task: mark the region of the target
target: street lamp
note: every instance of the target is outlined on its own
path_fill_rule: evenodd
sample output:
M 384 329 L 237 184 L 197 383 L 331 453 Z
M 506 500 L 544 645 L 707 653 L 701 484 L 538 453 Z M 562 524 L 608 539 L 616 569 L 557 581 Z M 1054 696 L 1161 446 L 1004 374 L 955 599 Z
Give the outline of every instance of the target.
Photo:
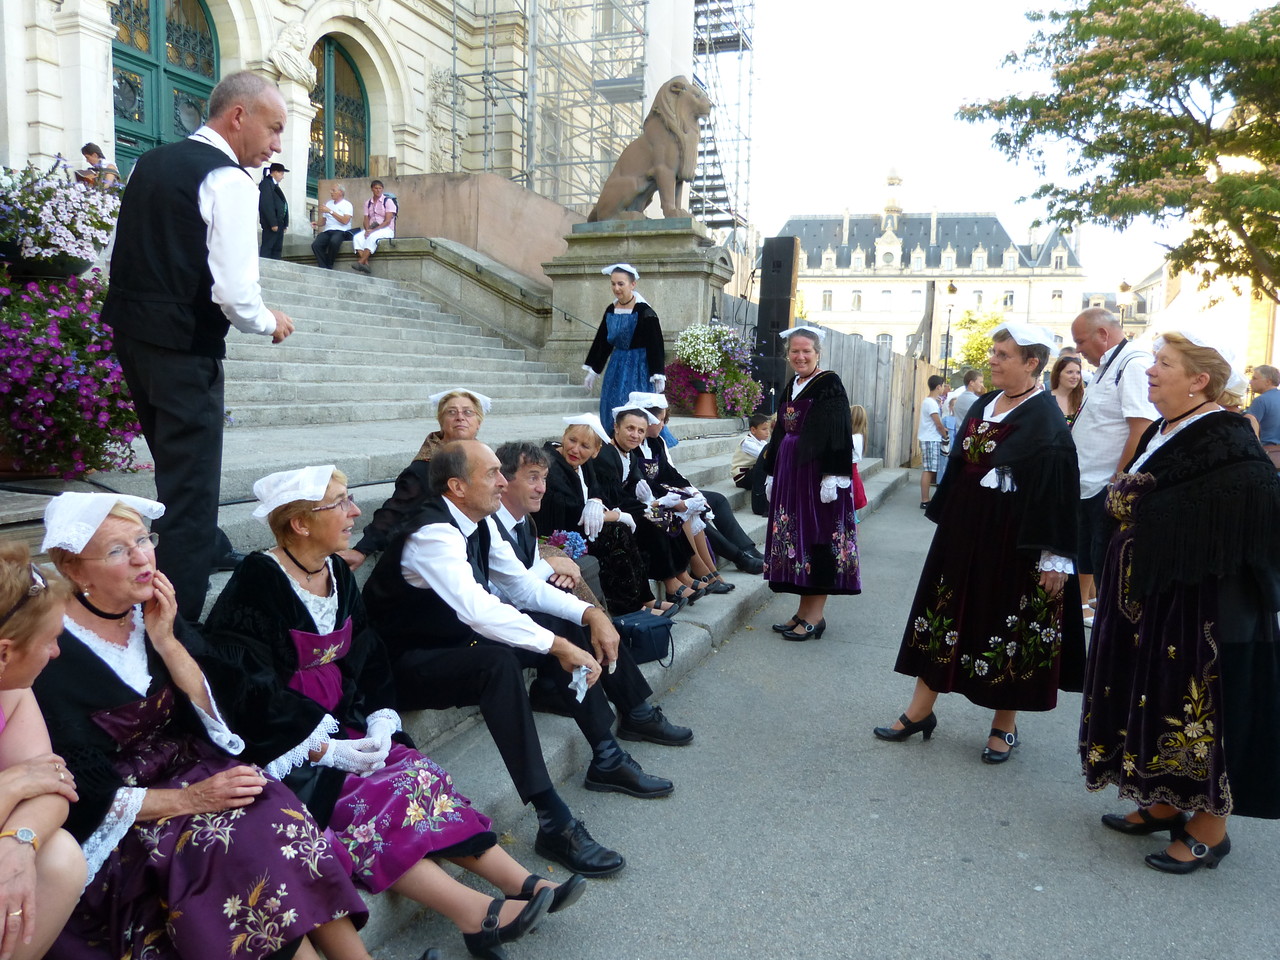
M 949 281 L 946 289 L 949 298 L 947 304 L 947 328 L 944 346 L 944 380 L 948 380 L 949 372 L 949 361 L 952 350 L 951 329 L 951 322 L 954 298 L 958 290 L 953 281 Z

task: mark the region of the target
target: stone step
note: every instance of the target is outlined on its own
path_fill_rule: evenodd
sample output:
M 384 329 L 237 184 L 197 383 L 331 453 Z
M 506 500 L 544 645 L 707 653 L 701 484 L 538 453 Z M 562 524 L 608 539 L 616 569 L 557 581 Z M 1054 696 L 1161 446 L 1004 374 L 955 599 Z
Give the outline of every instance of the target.
M 424 399 L 418 400 L 377 400 L 366 403 L 347 401 L 335 403 L 314 403 L 240 402 L 235 400 L 228 383 L 227 405 L 233 419 L 240 426 L 263 426 L 347 423 L 358 423 L 376 419 L 392 421 L 419 421 L 436 416 L 436 405 Z M 594 406 L 588 398 L 546 398 L 539 396 L 535 402 L 540 412 L 570 415 L 593 410 Z
M 258 403 L 339 403 L 364 407 L 389 401 L 411 401 L 423 403 L 438 389 L 420 377 L 406 376 L 402 378 L 318 381 L 312 380 L 281 380 L 273 381 L 251 380 L 235 382 L 228 380 L 226 387 L 226 403 L 229 408 L 235 403 L 238 409 Z M 562 377 L 559 383 L 537 385 L 538 404 L 554 404 L 558 401 L 572 401 L 571 411 L 576 411 L 584 404 L 589 404 L 589 398 L 584 398 L 580 387 L 565 383 Z M 526 399 L 531 392 L 530 383 L 514 381 L 490 387 L 492 399 Z M 554 412 L 553 406 L 547 406 L 545 412 Z M 429 413 L 435 414 L 434 404 Z M 447 374 L 437 374 L 441 379 Z
M 406 293 L 407 289 L 400 281 L 369 275 L 361 275 L 348 269 L 324 271 L 317 267 L 288 262 L 259 259 L 260 282 L 266 290 L 272 280 L 292 281 L 342 292 L 345 296 L 349 292 L 394 295 Z
M 566 380 L 563 374 L 546 370 L 544 364 L 522 364 L 514 368 L 510 361 L 488 358 L 468 358 L 465 369 L 460 369 L 459 362 L 437 357 L 390 357 L 380 355 L 365 355 L 380 362 L 354 363 L 336 362 L 325 364 L 322 369 L 315 364 L 270 360 L 253 360 L 230 357 L 225 361 L 226 381 L 314 381 L 318 372 L 334 380 L 368 383 L 379 381 L 402 381 L 463 383 L 487 381 L 500 371 L 504 383 L 537 386 L 570 386 L 581 394 L 581 386 Z
M 291 303 L 301 296 L 309 298 L 337 299 L 345 303 L 359 303 L 367 308 L 382 305 L 402 305 L 426 312 L 440 312 L 443 306 L 438 302 L 425 299 L 419 291 L 405 286 L 373 292 L 366 289 L 357 280 L 348 285 L 319 285 L 309 279 L 271 279 L 269 287 L 264 286 L 264 298 L 270 301 L 270 305 L 287 302 Z
M 297 341 L 292 337 L 280 344 L 272 344 L 267 337 L 228 340 L 228 356 L 236 359 L 270 360 L 318 364 L 334 362 L 353 363 L 386 363 L 392 356 L 434 358 L 438 351 L 425 349 L 425 344 L 395 340 L 361 339 L 354 343 L 347 337 L 314 335 L 305 330 Z M 465 359 L 456 358 L 458 367 L 465 369 L 470 358 L 501 360 L 512 366 L 521 365 L 526 362 L 522 351 L 496 346 L 474 346 L 468 348 Z M 453 354 L 446 340 L 444 353 Z

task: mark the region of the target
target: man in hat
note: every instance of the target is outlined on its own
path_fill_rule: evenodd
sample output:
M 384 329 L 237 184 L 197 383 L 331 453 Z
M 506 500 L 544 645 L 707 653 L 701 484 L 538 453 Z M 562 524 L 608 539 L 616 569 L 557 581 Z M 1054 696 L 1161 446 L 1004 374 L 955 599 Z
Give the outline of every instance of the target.
M 290 172 L 282 163 L 273 162 L 265 172 L 259 187 L 259 213 L 262 233 L 259 257 L 277 260 L 281 259 L 283 238 L 289 221 L 287 201 L 280 185 L 285 173 Z
M 162 536 L 157 552 L 158 566 L 175 585 L 180 615 L 193 622 L 201 617 L 210 569 L 231 547 L 217 529 L 224 410 L 222 361 L 229 326 L 281 343 L 294 329 L 286 314 L 262 303 L 252 217 L 257 191 L 246 166 L 258 167 L 279 151 L 288 112 L 276 84 L 245 70 L 224 77 L 209 95 L 209 121 L 188 138 L 150 150 L 138 159 L 125 189 L 111 255 L 111 281 L 100 317 L 113 331 L 113 342 L 154 463 L 157 498 L 167 509 L 154 528 Z

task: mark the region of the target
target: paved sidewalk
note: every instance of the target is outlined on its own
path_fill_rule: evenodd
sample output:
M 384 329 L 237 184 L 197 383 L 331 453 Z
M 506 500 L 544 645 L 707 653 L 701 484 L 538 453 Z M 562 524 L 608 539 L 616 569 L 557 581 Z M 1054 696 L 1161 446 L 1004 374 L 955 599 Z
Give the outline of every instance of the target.
M 767 627 L 793 612 L 790 598 L 773 598 L 675 690 L 656 694 L 672 719 L 695 726 L 697 742 L 684 750 L 637 744 L 634 752 L 648 770 L 674 778 L 677 792 L 667 800 L 645 801 L 584 792 L 576 775 L 563 787 L 566 798 L 596 833 L 626 854 L 629 866 L 614 879 L 595 881 L 575 908 L 546 920 L 538 932 L 507 948 L 512 960 L 811 958 L 994 958 L 1012 960 L 1064 957 L 1239 960 L 1280 956 L 1274 892 L 1280 888 L 1280 822 L 1236 819 L 1230 829 L 1235 848 L 1220 869 L 1182 878 L 1160 875 L 1144 866 L 1142 856 L 1163 846 L 1161 839 L 1121 837 L 1100 826 L 1100 813 L 1124 808 L 1112 793 L 1092 795 L 1084 789 L 1074 748 L 1080 697 L 1065 694 L 1054 712 L 1021 716 L 1023 744 L 1009 764 L 993 768 L 978 761 L 991 715 L 956 697 L 942 698 L 931 743 L 881 744 L 869 731 L 901 713 L 913 682 L 891 671 L 916 578 L 934 528 L 917 508 L 917 485 L 910 480 L 861 528 L 865 593 L 830 601 L 826 637 L 803 644 L 780 642 Z M 446 921 L 431 916 L 400 936 L 379 960 L 410 960 L 435 943 L 447 959 L 467 956 L 460 937 Z M 512 853 L 536 871 L 546 868 L 532 853 L 533 820 L 505 823 Z

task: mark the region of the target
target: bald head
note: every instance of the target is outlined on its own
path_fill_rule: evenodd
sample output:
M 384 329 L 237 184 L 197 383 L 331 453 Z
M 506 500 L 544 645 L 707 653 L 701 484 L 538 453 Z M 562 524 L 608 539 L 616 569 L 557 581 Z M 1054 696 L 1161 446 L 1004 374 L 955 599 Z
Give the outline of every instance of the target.
M 281 150 L 281 138 L 287 119 L 287 111 L 282 95 L 274 82 L 249 71 L 239 71 L 223 78 L 210 94 L 208 126 L 220 135 L 233 150 L 241 166 L 254 167 L 264 165 Z
M 429 468 L 429 484 L 432 492 L 449 500 L 467 516 L 477 522 L 497 511 L 501 503 L 501 493 L 507 486 L 498 457 L 486 444 L 475 440 L 460 440 L 446 443 L 432 455 Z
M 1090 307 L 1080 313 L 1072 324 L 1071 331 L 1077 350 L 1093 365 L 1098 365 L 1103 354 L 1125 339 L 1121 322 L 1109 311 L 1101 307 Z

